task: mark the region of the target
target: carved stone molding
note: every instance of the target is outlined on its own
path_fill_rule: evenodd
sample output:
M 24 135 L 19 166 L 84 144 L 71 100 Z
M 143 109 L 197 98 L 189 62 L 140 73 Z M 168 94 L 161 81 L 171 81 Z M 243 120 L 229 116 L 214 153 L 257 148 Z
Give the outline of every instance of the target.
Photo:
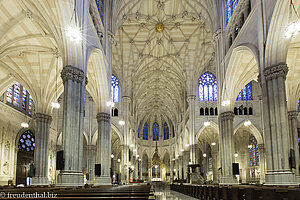
M 73 80 L 75 83 L 75 81 L 79 83 L 82 83 L 84 79 L 84 72 L 80 69 L 77 68 L 70 65 L 68 65 L 64 67 L 61 73 L 61 78 L 62 78 L 64 82 L 68 80 Z M 87 78 L 86 80 L 86 85 L 87 83 Z
M 288 117 L 289 121 L 291 119 L 296 119 L 297 120 L 298 115 L 298 111 L 289 111 L 288 113 Z
M 49 115 L 41 113 L 35 113 L 34 118 L 37 122 L 41 122 L 50 124 L 52 121 L 52 117 Z
M 196 96 L 194 95 L 189 95 L 188 98 L 188 100 L 195 100 L 196 98 Z
M 286 79 L 286 76 L 288 72 L 288 68 L 286 64 L 281 63 L 279 64 L 268 67 L 264 69 L 264 74 L 266 78 L 267 81 L 281 77 L 284 77 L 282 78 Z
M 216 45 L 217 42 L 220 38 L 221 34 L 221 29 L 219 29 L 216 31 L 215 32 L 213 35 L 213 40 L 212 41 L 213 45 Z
M 234 118 L 234 113 L 230 111 L 222 113 L 220 115 L 222 121 L 233 120 Z
M 97 122 L 106 121 L 104 122 L 109 122 L 110 118 L 111 118 L 110 115 L 110 114 L 102 112 L 101 112 L 96 115 L 97 121 Z

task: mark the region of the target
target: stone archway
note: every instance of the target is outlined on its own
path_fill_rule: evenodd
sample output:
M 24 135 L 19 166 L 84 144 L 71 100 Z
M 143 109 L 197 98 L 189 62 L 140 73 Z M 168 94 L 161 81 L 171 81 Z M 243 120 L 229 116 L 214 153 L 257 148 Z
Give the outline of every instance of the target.
M 151 166 L 150 166 L 152 177 L 152 181 L 161 181 L 162 179 L 162 174 L 161 172 L 163 167 L 165 167 L 161 160 L 161 159 L 157 152 L 155 152 L 152 158 Z
M 34 166 L 33 168 L 34 158 L 35 138 L 33 132 L 30 130 L 25 130 L 21 135 L 19 139 L 18 137 L 18 149 L 17 158 L 16 179 L 16 185 L 22 184 L 27 185 L 27 186 L 31 184 L 31 179 L 34 175 Z

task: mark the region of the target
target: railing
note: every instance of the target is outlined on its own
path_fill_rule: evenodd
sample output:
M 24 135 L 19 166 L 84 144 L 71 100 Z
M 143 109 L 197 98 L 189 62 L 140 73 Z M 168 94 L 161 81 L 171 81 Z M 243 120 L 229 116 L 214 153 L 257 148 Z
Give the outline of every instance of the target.
M 181 185 L 177 184 L 172 184 L 170 189 L 195 198 L 203 199 L 216 200 L 238 200 L 242 199 L 249 200 L 257 200 L 261 199 L 266 200 L 283 200 L 287 199 L 290 200 L 294 200 L 299 199 L 300 193 L 300 187 L 275 187 L 260 186 L 242 185 L 236 186 L 202 185 L 197 185 L 185 184 Z

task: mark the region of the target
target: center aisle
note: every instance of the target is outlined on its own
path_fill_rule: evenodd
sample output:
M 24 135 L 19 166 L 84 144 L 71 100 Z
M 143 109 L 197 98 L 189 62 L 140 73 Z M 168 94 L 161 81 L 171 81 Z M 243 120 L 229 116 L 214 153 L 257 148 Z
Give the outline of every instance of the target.
M 198 199 L 182 194 L 177 192 L 172 190 L 171 191 L 169 186 L 156 186 L 154 190 L 155 190 L 155 193 L 154 193 L 156 200 L 196 200 Z

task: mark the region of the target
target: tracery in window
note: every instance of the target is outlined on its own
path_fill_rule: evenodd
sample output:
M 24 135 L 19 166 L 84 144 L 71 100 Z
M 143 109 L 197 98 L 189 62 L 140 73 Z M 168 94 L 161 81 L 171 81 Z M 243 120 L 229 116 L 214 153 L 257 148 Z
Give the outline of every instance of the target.
M 156 121 L 153 125 L 153 141 L 158 141 L 159 139 L 159 126 L 157 122 Z
M 148 126 L 147 121 L 144 125 L 143 130 L 143 140 L 148 140 Z
M 119 82 L 118 78 L 114 75 L 112 75 L 111 84 L 111 101 L 115 102 L 119 102 Z
M 203 74 L 202 74 L 199 80 L 198 93 L 199 97 L 199 101 L 217 101 L 217 83 L 216 78 L 212 73 L 208 72 L 207 72 Z
M 19 140 L 18 146 L 19 150 L 21 150 L 29 152 L 33 152 L 35 147 L 35 138 L 33 134 L 30 130 L 28 130 L 24 132 L 21 136 Z
M 228 24 L 229 20 L 230 22 L 231 16 L 232 16 L 237 5 L 239 0 L 226 0 L 226 24 Z
M 97 7 L 102 21 L 103 23 L 104 9 L 104 0 L 96 0 Z
M 169 138 L 169 128 L 167 123 L 165 121 L 164 126 L 164 140 L 170 139 Z
M 259 150 L 258 146 L 257 141 L 253 135 L 251 135 L 249 141 L 249 147 L 248 145 L 249 151 L 249 156 L 250 166 L 258 166 L 259 164 Z
M 19 83 L 16 83 L 7 89 L 6 96 L 6 103 L 11 106 L 22 112 L 26 114 L 31 115 L 33 110 L 34 104 L 32 98 L 32 97 L 26 89 Z
M 251 82 L 247 84 L 239 93 L 236 99 L 236 101 L 249 101 L 253 100 L 252 84 L 252 82 Z

